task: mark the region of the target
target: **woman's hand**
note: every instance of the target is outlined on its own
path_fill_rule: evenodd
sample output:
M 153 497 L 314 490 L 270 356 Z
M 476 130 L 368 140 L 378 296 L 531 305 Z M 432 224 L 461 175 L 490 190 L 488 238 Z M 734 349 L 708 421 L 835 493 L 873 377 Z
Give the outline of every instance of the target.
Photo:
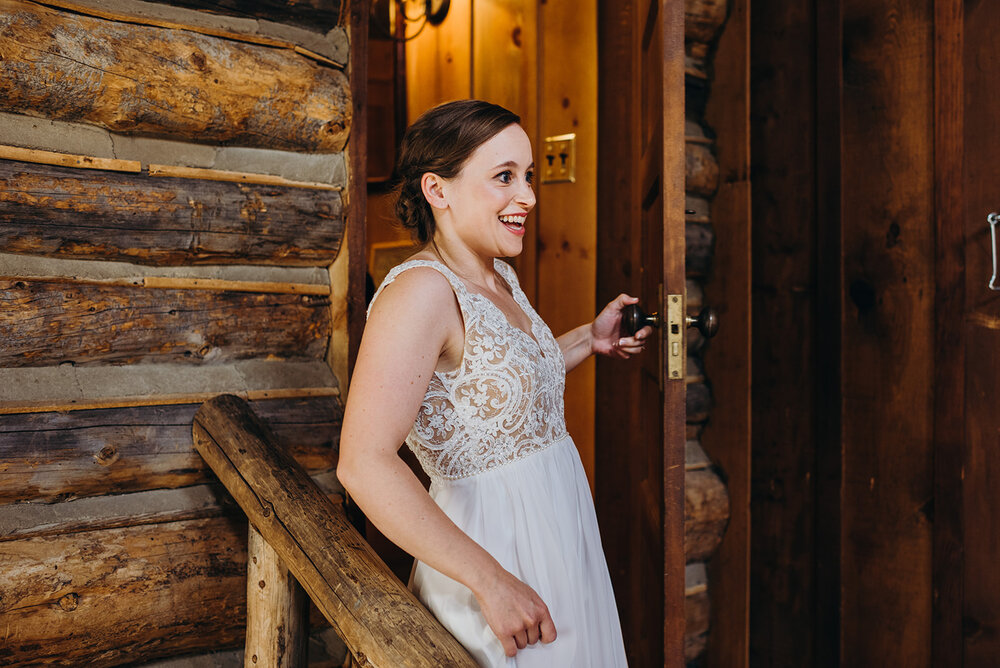
M 514 657 L 517 651 L 537 642 L 550 643 L 556 639 L 556 630 L 546 605 L 534 590 L 498 565 L 496 575 L 475 594 L 485 618 L 491 629 L 500 641 L 508 657 Z
M 620 337 L 620 331 L 622 315 L 621 311 L 625 306 L 637 303 L 639 299 L 622 293 L 605 307 L 594 320 L 591 325 L 592 348 L 594 353 L 622 359 L 629 359 L 631 355 L 641 353 L 645 347 L 646 340 L 652 333 L 652 328 L 647 325 L 630 337 Z

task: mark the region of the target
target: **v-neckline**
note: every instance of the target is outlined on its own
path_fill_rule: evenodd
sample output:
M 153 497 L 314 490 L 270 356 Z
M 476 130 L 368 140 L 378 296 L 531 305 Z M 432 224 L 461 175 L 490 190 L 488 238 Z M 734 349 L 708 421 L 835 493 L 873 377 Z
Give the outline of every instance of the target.
M 465 293 L 473 297 L 477 297 L 487 302 L 501 317 L 507 326 L 528 338 L 537 348 L 542 357 L 547 357 L 540 341 L 535 333 L 536 325 L 535 320 L 521 302 L 517 294 L 518 287 L 512 284 L 497 267 L 499 260 L 494 259 L 494 270 L 507 287 L 516 306 L 528 320 L 530 331 L 526 331 L 511 321 L 505 312 L 489 297 L 481 293 L 471 290 L 464 280 L 446 264 L 438 259 L 417 259 L 411 261 L 432 263 L 440 266 L 453 276 L 458 283 L 462 285 Z
M 529 332 L 511 321 L 506 312 L 496 304 L 496 302 L 486 295 L 470 290 L 469 287 L 462 282 L 469 294 L 479 297 L 489 303 L 504 320 L 510 328 L 519 332 L 529 338 L 538 348 L 541 352 L 541 344 L 534 332 L 535 328 L 535 324 L 534 320 L 518 299 L 514 286 L 510 284 L 504 276 L 497 272 L 500 278 L 508 288 L 515 305 L 522 313 L 528 321 L 530 330 Z M 542 353 L 544 357 L 544 351 Z

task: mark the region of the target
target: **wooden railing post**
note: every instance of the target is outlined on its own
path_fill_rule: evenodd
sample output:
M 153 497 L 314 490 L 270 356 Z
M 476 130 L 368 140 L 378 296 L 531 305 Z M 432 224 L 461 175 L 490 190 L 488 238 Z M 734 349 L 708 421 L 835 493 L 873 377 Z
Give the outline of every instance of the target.
M 252 526 L 256 528 L 299 582 L 348 647 L 359 665 L 380 668 L 439 668 L 443 667 L 478 668 L 471 656 L 395 576 L 348 521 L 341 507 L 333 503 L 289 454 L 277 444 L 270 430 L 241 398 L 223 394 L 203 404 L 194 417 L 193 432 L 195 446 L 246 514 Z
M 308 603 L 305 592 L 282 562 L 279 556 L 251 524 L 248 537 L 247 590 L 247 629 L 244 659 L 244 668 L 304 668 L 307 664 Z

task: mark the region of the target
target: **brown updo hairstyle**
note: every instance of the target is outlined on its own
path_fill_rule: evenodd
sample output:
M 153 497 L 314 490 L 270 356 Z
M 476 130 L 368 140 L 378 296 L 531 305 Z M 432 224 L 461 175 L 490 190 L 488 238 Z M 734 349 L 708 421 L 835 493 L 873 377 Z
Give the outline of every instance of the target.
M 402 140 L 396 167 L 397 183 L 395 188 L 397 195 L 395 210 L 400 221 L 420 243 L 426 243 L 434 237 L 435 223 L 432 210 L 421 189 L 421 180 L 424 174 L 430 172 L 446 179 L 454 178 L 460 171 L 465 162 L 478 147 L 511 125 L 520 123 L 520 117 L 503 107 L 480 100 L 459 100 L 438 105 L 421 115 L 407 130 Z

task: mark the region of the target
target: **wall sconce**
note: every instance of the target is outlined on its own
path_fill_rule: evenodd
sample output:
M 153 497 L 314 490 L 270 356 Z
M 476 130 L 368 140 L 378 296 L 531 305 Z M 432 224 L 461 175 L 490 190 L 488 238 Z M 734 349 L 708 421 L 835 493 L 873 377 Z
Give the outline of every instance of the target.
M 372 0 L 372 26 L 382 38 L 408 41 L 417 37 L 427 25 L 438 26 L 442 24 L 447 16 L 451 0 Z

